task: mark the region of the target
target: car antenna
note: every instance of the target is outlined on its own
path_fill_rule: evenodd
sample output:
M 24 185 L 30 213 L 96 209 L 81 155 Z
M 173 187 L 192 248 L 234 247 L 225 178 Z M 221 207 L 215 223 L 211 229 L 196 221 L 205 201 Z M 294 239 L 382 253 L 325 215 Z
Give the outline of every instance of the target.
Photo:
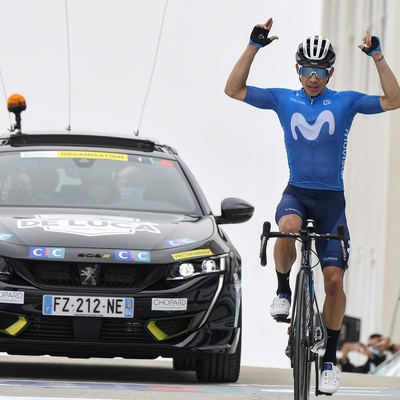
M 139 119 L 138 127 L 136 131 L 134 131 L 135 136 L 139 136 L 139 132 L 142 119 L 150 89 L 152 82 L 156 64 L 159 51 L 160 43 L 163 31 L 163 27 L 165 19 L 167 7 L 168 5 L 168 0 L 165 0 L 165 2 L 163 14 L 159 34 L 157 46 L 152 68 L 148 85 L 143 104 L 141 112 Z
M 3 76 L 1 69 L 0 70 L 0 78 L 3 91 L 4 96 L 7 103 L 7 93 L 4 81 Z M 12 128 L 11 116 L 9 114 L 9 120 L 11 128 Z
M 71 129 L 71 97 L 72 99 L 71 92 L 71 67 L 70 46 L 69 24 L 68 11 L 68 0 L 65 0 L 65 5 L 66 27 L 67 48 L 68 76 L 68 125 L 65 129 L 68 131 L 72 130 Z
M 26 103 L 25 99 L 22 95 L 18 94 L 14 94 L 9 97 L 7 101 L 7 105 L 8 111 L 14 113 L 15 115 L 15 121 L 16 121 L 14 125 L 11 125 L 11 130 L 12 132 L 16 131 L 16 133 L 21 133 L 21 112 L 25 110 L 26 108 Z

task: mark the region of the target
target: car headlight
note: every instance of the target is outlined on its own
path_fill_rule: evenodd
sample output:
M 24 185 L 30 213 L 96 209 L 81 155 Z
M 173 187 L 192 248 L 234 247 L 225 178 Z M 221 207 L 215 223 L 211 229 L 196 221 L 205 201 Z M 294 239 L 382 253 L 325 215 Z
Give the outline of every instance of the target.
M 172 266 L 169 272 L 167 279 L 169 280 L 190 278 L 195 276 L 213 273 L 219 273 L 225 271 L 226 267 L 226 262 L 227 256 L 222 256 L 220 257 L 209 258 L 203 259 L 197 259 L 174 264 Z

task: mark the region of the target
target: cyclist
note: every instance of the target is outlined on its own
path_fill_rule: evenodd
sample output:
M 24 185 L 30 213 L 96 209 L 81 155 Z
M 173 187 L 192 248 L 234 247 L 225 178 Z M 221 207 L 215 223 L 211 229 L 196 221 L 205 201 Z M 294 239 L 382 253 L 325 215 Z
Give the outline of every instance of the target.
M 228 96 L 262 109 L 269 109 L 276 112 L 283 128 L 290 175 L 288 184 L 276 209 L 276 220 L 280 231 L 297 232 L 309 218 L 314 219 L 317 231 L 336 233 L 337 225 L 344 224 L 347 237 L 349 235 L 346 219 L 343 174 L 348 134 L 353 118 L 357 113 L 374 114 L 400 108 L 400 86 L 382 54 L 379 38 L 366 33 L 359 48 L 372 58 L 376 66 L 383 92 L 382 96 L 365 94 L 353 91 L 338 92 L 328 89 L 327 85 L 334 72 L 335 53 L 329 39 L 316 35 L 305 39 L 298 47 L 296 54 L 296 68 L 302 88 L 298 90 L 279 88 L 263 89 L 246 85 L 250 69 L 258 50 L 279 38 L 275 36 L 268 37 L 274 21 L 270 18 L 266 23 L 256 25 L 251 34 L 249 43 L 234 67 L 226 83 L 225 92 Z M 336 350 L 346 302 L 343 286 L 344 269 L 341 260 L 340 245 L 338 241 L 321 241 L 316 244 L 324 276 L 325 298 L 323 312 L 328 332 L 328 339 L 321 369 L 320 391 L 327 394 L 335 393 L 339 386 L 339 370 L 337 366 Z M 288 317 L 290 308 L 291 294 L 289 274 L 296 257 L 295 242 L 291 239 L 279 239 L 275 242 L 274 257 L 278 283 L 277 295 L 272 304 L 270 312 L 273 317 Z

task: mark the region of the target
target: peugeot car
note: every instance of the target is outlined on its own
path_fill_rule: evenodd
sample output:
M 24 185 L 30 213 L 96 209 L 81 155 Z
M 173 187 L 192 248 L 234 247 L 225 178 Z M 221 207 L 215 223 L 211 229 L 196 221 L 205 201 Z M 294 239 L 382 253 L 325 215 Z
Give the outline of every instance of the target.
M 242 223 L 250 219 L 254 210 L 251 204 L 236 198 L 227 198 L 222 201 L 219 215 L 214 215 L 197 182 L 174 148 L 155 141 L 132 136 L 63 132 L 24 132 L 18 125 L 0 138 L 0 352 L 17 355 L 44 355 L 82 358 L 95 357 L 138 359 L 172 358 L 175 370 L 193 370 L 200 382 L 234 382 L 239 378 L 241 349 L 241 256 L 220 226 L 226 224 Z

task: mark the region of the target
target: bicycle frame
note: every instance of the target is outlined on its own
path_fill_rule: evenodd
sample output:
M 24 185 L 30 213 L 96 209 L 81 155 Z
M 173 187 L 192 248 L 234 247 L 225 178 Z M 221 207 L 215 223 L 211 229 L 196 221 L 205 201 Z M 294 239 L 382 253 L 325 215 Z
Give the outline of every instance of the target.
M 301 259 L 300 268 L 296 278 L 296 284 L 293 298 L 291 318 L 277 319 L 278 322 L 290 322 L 288 345 L 285 352 L 290 359 L 293 370 L 295 400 L 309 400 L 311 373 L 311 363 L 315 362 L 316 379 L 315 390 L 316 397 L 320 393 L 318 388 L 319 384 L 318 380 L 319 374 L 318 357 L 319 349 L 323 347 L 327 336 L 324 322 L 320 312 L 315 294 L 313 274 L 311 262 L 312 250 L 312 241 L 319 239 L 334 239 L 340 241 L 342 250 L 342 258 L 345 268 L 347 264 L 347 239 L 344 234 L 344 226 L 338 226 L 338 235 L 326 234 L 315 234 L 314 221 L 307 219 L 307 227 L 296 233 L 270 232 L 270 222 L 264 222 L 261 238 L 260 256 L 263 267 L 267 264 L 266 253 L 267 242 L 270 237 L 285 238 L 293 238 L 301 241 Z
M 306 400 L 309 398 L 311 374 L 311 363 L 315 362 L 316 381 L 315 388 L 315 393 L 317 397 L 319 393 L 319 383 L 318 378 L 319 364 L 319 349 L 323 347 L 327 336 L 325 326 L 319 309 L 314 287 L 313 272 L 311 266 L 311 242 L 307 237 L 302 240 L 301 259 L 300 268 L 296 278 L 296 285 L 293 299 L 292 314 L 289 332 L 288 345 L 285 353 L 289 356 L 293 370 L 295 400 Z M 299 233 L 303 236 L 302 232 Z

